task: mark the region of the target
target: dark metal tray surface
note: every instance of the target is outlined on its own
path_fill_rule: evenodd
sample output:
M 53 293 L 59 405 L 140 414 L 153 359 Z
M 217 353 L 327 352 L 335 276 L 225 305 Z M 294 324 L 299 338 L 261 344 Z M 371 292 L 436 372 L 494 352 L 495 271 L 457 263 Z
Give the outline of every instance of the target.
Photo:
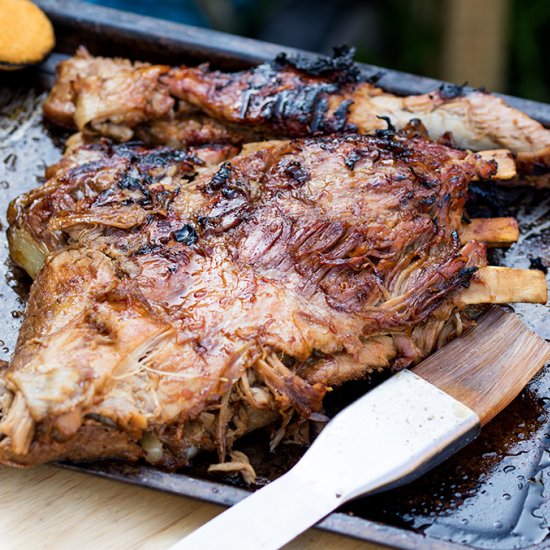
M 515 401 L 485 429 L 478 440 L 412 485 L 355 501 L 325 519 L 318 527 L 367 541 L 400 548 L 444 549 L 465 546 L 502 549 L 533 546 L 550 547 L 550 370 L 548 366 Z M 0 315 L 4 322 L 0 343 L 0 358 L 8 360 L 14 347 L 31 280 L 10 262 L 5 235 L 7 206 L 13 198 L 43 182 L 44 167 L 60 158 L 66 134 L 42 121 L 41 107 L 47 87 L 51 85 L 55 63 L 82 43 L 93 53 L 177 64 L 209 61 L 216 66 L 235 70 L 272 57 L 283 50 L 294 55 L 299 52 L 264 43 L 83 4 L 70 0 L 39 2 L 52 18 L 58 36 L 57 52 L 41 67 L 14 74 L 0 73 L 0 209 L 2 229 L 0 236 Z M 478 216 L 512 215 L 519 218 L 522 238 L 507 251 L 492 252 L 495 263 L 525 268 L 537 257 L 550 266 L 550 194 L 527 188 L 500 188 L 490 183 L 472 187 L 468 214 Z M 112 462 L 61 465 L 68 468 L 230 506 L 248 494 L 237 477 L 208 475 L 207 464 L 213 457 L 204 455 L 196 465 L 177 473 L 166 473 L 143 464 L 131 465 Z M 237 446 L 248 454 L 259 475 L 258 487 L 282 474 L 297 461 L 304 449 L 282 444 L 273 454 L 268 451 L 266 434 L 258 433 L 243 439 Z M 441 82 L 385 69 L 380 85 L 397 93 L 419 93 L 436 88 Z M 529 326 L 550 340 L 550 319 L 547 306 L 522 305 L 515 308 Z M 335 392 L 326 405 L 331 414 L 369 389 L 369 382 L 351 383 Z M 511 97 L 510 102 L 546 124 L 550 124 L 550 106 Z M 361 66 L 369 75 L 381 70 L 375 67 Z

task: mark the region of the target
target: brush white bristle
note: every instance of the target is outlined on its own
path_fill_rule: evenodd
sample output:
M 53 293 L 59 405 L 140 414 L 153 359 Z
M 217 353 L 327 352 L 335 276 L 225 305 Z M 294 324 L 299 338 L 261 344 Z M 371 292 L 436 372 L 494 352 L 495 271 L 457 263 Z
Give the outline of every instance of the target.
M 482 425 L 488 422 L 514 399 L 529 381 L 544 365 L 550 358 L 550 345 L 528 329 L 516 315 L 499 307 L 493 307 L 480 319 L 475 327 L 443 348 L 416 367 L 414 372 L 472 409 L 478 414 Z

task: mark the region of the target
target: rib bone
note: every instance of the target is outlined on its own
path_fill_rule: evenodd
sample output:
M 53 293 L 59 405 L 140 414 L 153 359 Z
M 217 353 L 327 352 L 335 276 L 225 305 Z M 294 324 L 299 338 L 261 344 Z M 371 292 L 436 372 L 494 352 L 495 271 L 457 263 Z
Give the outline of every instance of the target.
M 472 219 L 469 224 L 464 224 L 461 229 L 460 234 L 461 243 L 464 244 L 472 240 L 484 242 L 491 248 L 509 246 L 518 240 L 519 236 L 519 231 L 518 224 L 515 218 L 509 217 L 503 217 L 501 218 L 486 218 Z
M 514 178 L 517 175 L 516 166 L 512 153 L 506 149 L 497 149 L 493 150 L 489 150 L 481 151 L 477 153 L 483 160 L 494 160 L 497 164 L 497 173 L 490 179 L 495 180 L 506 180 Z M 473 180 L 476 180 L 480 178 L 474 177 Z
M 519 269 L 503 267 L 488 266 L 480 269 L 473 277 L 469 287 L 460 294 L 460 300 L 463 305 L 474 304 L 493 304 L 516 303 L 520 302 L 546 304 L 548 297 L 548 291 L 544 273 L 542 271 Z

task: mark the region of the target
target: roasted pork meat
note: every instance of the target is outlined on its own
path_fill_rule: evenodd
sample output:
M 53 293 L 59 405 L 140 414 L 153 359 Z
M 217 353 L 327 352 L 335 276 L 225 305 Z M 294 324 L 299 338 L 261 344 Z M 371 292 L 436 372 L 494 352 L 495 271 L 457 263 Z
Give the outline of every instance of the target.
M 74 57 L 60 64 L 57 81 L 45 105 L 45 115 L 54 122 L 92 134 L 97 134 L 124 141 L 137 137 L 150 144 L 183 145 L 218 142 L 238 144 L 262 139 L 296 137 L 351 130 L 369 134 L 385 127 L 384 117 L 389 117 L 396 128 L 403 128 L 413 119 L 420 119 L 434 140 L 446 135 L 457 147 L 476 151 L 495 148 L 507 148 L 517 155 L 518 168 L 525 180 L 544 185 L 548 183 L 550 170 L 550 131 L 521 112 L 506 105 L 503 100 L 483 91 L 465 91 L 457 86 L 445 86 L 428 94 L 400 97 L 385 92 L 364 78 L 354 64 L 349 51 L 340 51 L 333 59 L 313 61 L 295 60 L 280 56 L 274 62 L 236 73 L 213 71 L 206 64 L 196 68 L 159 66 L 93 57 L 81 49 Z
M 486 265 L 485 246 L 477 241 L 461 243 L 459 233 L 468 184 L 474 178 L 488 178 L 496 172 L 495 162 L 424 139 L 416 133 L 403 134 L 387 129 L 374 136 L 351 134 L 247 144 L 240 154 L 211 167 L 208 162 L 227 157 L 227 148 L 149 149 L 134 143 L 116 145 L 106 141 L 70 147 L 65 158 L 48 171 L 49 180 L 41 187 L 15 200 L 9 212 L 11 257 L 34 277 L 27 310 L 13 359 L 1 376 L 0 462 L 24 466 L 56 459 L 139 458 L 167 467 L 183 466 L 200 450 L 217 450 L 221 460 L 239 436 L 268 424 L 281 429 L 293 422 L 304 422 L 321 410 L 326 389 L 377 370 L 410 367 L 467 326 L 461 295 L 478 269 Z
M 170 73 L 170 67 L 162 65 L 153 65 L 116 58 L 91 57 L 84 48 L 80 48 L 75 56 L 58 64 L 56 81 L 44 105 L 45 116 L 55 124 L 69 128 L 77 128 L 91 135 L 100 135 L 119 141 L 139 139 L 151 145 L 180 146 L 217 143 L 232 143 L 237 144 L 258 139 L 259 134 L 247 128 L 233 129 L 221 121 L 209 116 L 185 100 L 174 97 L 170 91 L 169 80 L 163 79 Z

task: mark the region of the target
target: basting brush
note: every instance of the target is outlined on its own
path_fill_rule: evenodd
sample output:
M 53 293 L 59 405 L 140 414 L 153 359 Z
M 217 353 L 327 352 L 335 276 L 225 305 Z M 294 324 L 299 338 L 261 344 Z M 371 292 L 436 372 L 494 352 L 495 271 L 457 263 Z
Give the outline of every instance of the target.
M 494 307 L 481 318 L 476 327 L 452 342 L 410 371 L 402 371 L 381 384 L 338 414 L 324 429 L 300 461 L 287 473 L 218 516 L 173 546 L 172 550 L 223 548 L 227 550 L 278 549 L 347 501 L 366 494 L 371 494 L 410 482 L 438 464 L 474 439 L 482 427 L 507 406 L 550 358 L 550 345 L 526 328 L 517 316 L 501 308 Z

